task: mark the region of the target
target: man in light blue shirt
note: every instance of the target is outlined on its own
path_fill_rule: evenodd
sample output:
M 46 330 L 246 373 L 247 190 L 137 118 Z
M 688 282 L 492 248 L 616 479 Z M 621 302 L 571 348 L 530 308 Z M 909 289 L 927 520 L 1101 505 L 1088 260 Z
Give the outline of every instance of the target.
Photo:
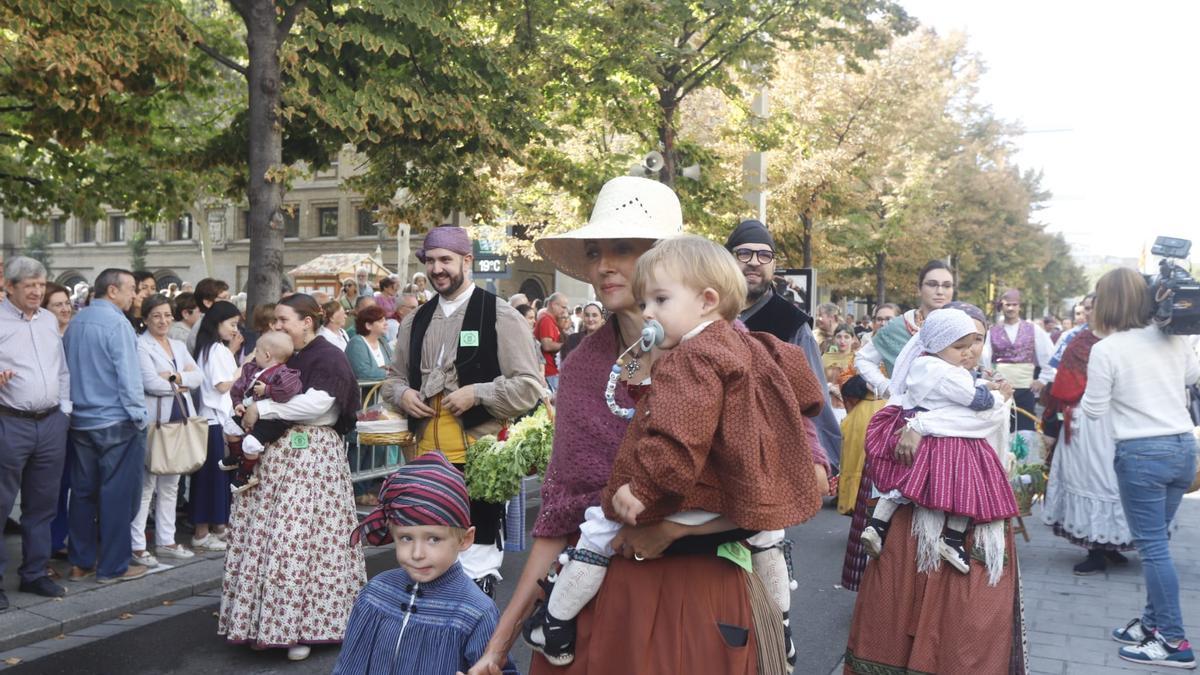
M 72 377 L 71 398 L 74 407 L 70 434 L 77 454 L 70 468 L 72 494 L 69 510 L 69 556 L 72 566 L 68 581 L 80 581 L 94 573 L 101 584 L 143 577 L 148 568 L 132 563 L 130 526 L 140 506 L 146 447 L 147 413 L 134 331 L 126 317 L 137 291 L 132 273 L 126 270 L 106 269 L 96 278 L 94 300 L 73 319 L 63 339 L 67 362 Z
M 0 521 L 7 518 L 13 507 L 19 489 L 21 496 L 22 563 L 19 569 L 20 591 L 50 597 L 62 597 L 66 590 L 51 580 L 45 572 L 51 549 L 50 522 L 55 516 L 65 454 L 70 411 L 70 380 L 54 316 L 40 306 L 45 294 L 46 270 L 40 262 L 26 257 L 17 257 L 9 260 L 4 272 L 8 289 L 7 299 L 0 302 Z M 7 562 L 5 552 L 0 548 L 0 577 L 6 572 Z M 8 607 L 7 597 L 0 589 L 0 612 Z

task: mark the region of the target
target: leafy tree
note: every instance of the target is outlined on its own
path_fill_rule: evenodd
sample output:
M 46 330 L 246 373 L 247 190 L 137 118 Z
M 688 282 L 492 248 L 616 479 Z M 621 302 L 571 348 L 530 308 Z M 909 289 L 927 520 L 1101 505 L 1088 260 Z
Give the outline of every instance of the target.
M 180 159 L 207 137 L 193 110 L 207 110 L 214 70 L 189 49 L 189 42 L 180 38 L 194 33 L 173 2 L 130 0 L 116 3 L 105 0 L 0 0 L 0 24 L 6 28 L 0 40 L 0 196 L 0 204 L 9 216 L 41 219 L 56 207 L 85 219 L 99 219 L 103 202 L 122 209 L 137 219 L 152 220 L 195 190 L 195 172 Z

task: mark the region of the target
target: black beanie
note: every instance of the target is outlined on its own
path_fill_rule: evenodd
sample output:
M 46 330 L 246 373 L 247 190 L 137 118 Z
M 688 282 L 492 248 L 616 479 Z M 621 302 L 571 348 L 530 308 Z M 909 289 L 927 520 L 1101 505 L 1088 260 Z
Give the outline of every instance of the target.
M 757 244 L 768 244 L 774 251 L 775 243 L 772 236 L 764 224 L 757 220 L 751 219 L 742 222 L 736 227 L 725 244 L 726 249 L 731 251 L 739 245 L 750 243 Z

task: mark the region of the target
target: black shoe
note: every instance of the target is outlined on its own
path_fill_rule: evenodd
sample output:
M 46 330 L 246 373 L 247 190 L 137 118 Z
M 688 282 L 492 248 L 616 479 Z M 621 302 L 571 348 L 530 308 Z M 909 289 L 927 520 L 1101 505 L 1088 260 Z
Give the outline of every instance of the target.
M 534 650 L 544 655 L 548 662 L 559 667 L 568 665 L 573 662 L 576 636 L 575 620 L 559 620 L 551 616 L 547 609 L 547 604 L 539 604 L 535 611 L 524 623 L 522 634 L 527 644 Z
M 797 654 L 791 633 L 789 615 L 785 612 L 783 615 L 784 641 L 786 653 L 787 669 L 789 673 L 793 672 L 797 662 Z
M 1112 550 L 1104 551 L 1104 557 L 1106 561 L 1118 565 L 1124 565 L 1129 562 L 1129 558 L 1118 551 Z
M 970 570 L 970 559 L 965 550 L 963 536 L 960 534 L 956 536 L 948 535 L 944 535 L 941 539 L 938 545 L 938 551 L 941 558 L 962 574 L 969 574 Z
M 1078 576 L 1088 576 L 1106 571 L 1106 564 L 1104 551 L 1089 551 L 1087 558 L 1082 562 L 1074 566 L 1074 574 Z
M 233 471 L 239 469 L 241 464 L 240 458 L 230 455 L 222 458 L 218 463 L 218 468 L 222 471 Z
M 22 581 L 19 586 L 20 592 L 27 593 L 32 593 L 40 596 L 54 598 L 63 597 L 66 593 L 66 589 L 53 581 L 47 576 L 43 576 L 28 582 Z
M 0 589 L 0 612 L 7 610 L 9 607 L 9 601 L 4 591 Z
M 473 581 L 489 598 L 495 599 L 495 587 L 498 579 L 493 575 L 487 575 Z
M 58 560 L 69 560 L 69 554 L 68 549 L 64 548 L 58 550 L 52 551 L 51 555 L 51 559 Z

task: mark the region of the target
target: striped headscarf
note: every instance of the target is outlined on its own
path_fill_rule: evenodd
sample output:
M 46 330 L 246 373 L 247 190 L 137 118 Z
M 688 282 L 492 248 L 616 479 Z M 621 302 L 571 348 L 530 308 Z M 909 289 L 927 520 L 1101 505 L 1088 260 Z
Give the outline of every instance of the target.
M 403 526 L 442 526 L 466 529 L 470 527 L 470 511 L 468 494 L 463 475 L 440 452 L 430 452 L 415 459 L 387 477 L 379 492 L 380 504 L 360 522 L 351 535 L 351 544 L 357 544 L 363 538 L 372 545 L 382 545 L 393 541 L 388 525 L 392 523 Z

